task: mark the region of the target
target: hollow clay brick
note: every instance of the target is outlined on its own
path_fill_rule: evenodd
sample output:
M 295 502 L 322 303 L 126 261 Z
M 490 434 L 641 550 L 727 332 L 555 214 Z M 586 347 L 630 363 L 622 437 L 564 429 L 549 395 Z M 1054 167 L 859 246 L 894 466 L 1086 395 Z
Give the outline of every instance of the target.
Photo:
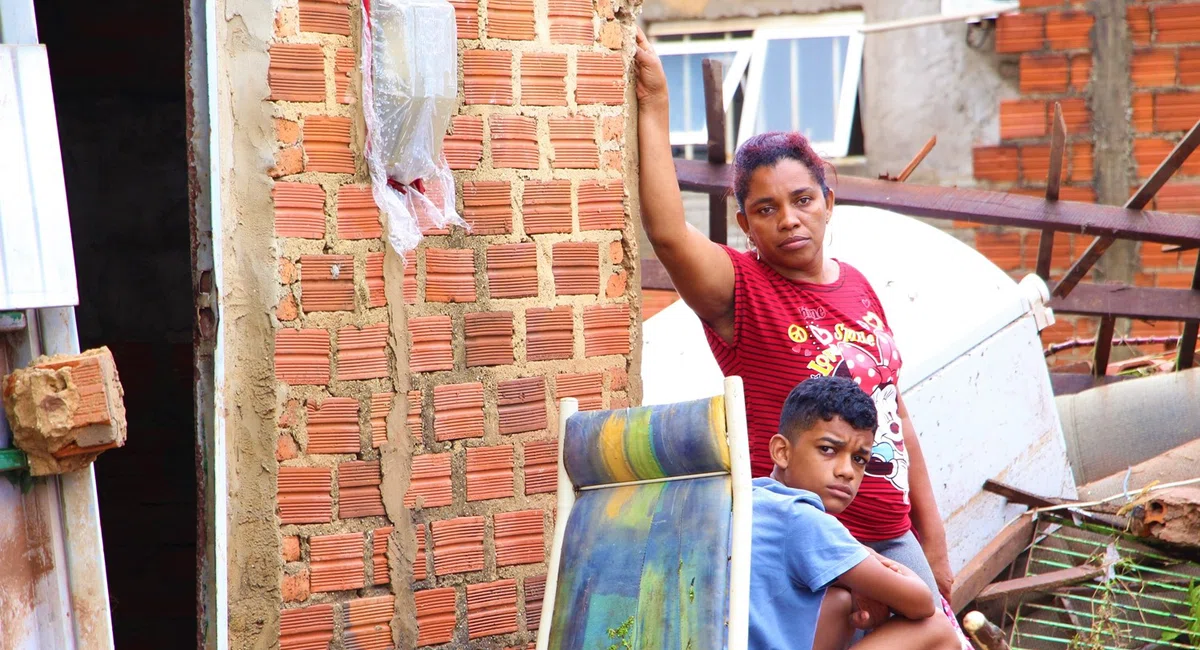
M 90 464 L 105 450 L 124 446 L 127 428 L 122 388 L 112 354 L 106 346 L 78 354 L 36 358 L 28 367 L 16 370 L 3 379 L 3 401 L 14 445 L 27 453 L 31 475 L 38 476 L 74 471 Z
M 325 192 L 319 185 L 306 183 L 277 182 L 272 189 L 272 197 L 274 202 L 275 230 L 277 236 L 313 239 L 322 239 L 325 234 L 325 216 L 324 212 Z
M 520 66 L 521 104 L 527 106 L 566 106 L 567 58 L 565 54 L 543 53 L 531 53 L 522 53 Z
M 452 501 L 451 472 L 450 453 L 422 454 L 413 456 L 412 463 L 410 484 L 405 496 L 405 508 L 411 508 L 417 506 L 427 508 L 439 507 L 449 505 Z
M 414 599 L 418 629 L 417 646 L 439 645 L 452 640 L 456 622 L 456 589 L 452 587 L 434 589 L 414 592 Z
M 369 418 L 372 447 L 377 448 L 387 441 L 386 421 L 391 409 L 394 393 L 388 392 L 371 394 Z
M 333 638 L 333 606 L 329 604 L 320 604 L 307 607 L 285 609 L 280 612 L 279 625 L 280 635 L 279 644 L 280 650 L 307 650 L 326 647 Z
M 513 447 L 507 446 L 468 448 L 467 453 L 466 471 L 467 501 L 475 501 L 512 497 L 514 492 Z
M 578 190 L 578 207 L 580 230 L 622 230 L 625 222 L 624 199 L 624 185 L 618 181 L 603 182 L 595 181 L 585 181 L 580 183 Z
M 385 323 L 360 328 L 353 326 L 345 327 L 338 330 L 338 352 L 337 359 L 339 380 L 358 380 L 376 378 L 385 378 L 389 376 L 389 363 L 387 353 L 387 341 L 390 327 Z
M 320 102 L 325 100 L 324 56 L 320 46 L 313 44 L 277 44 L 269 47 L 268 85 L 271 91 L 269 99 L 302 102 Z
M 467 50 L 462 53 L 463 80 L 462 84 L 464 100 L 466 105 L 479 104 L 511 105 L 513 101 L 512 74 L 512 53 L 507 51 L 475 50 Z
M 467 585 L 468 637 L 471 639 L 517 632 L 517 602 L 516 580 L 508 579 L 489 583 Z
M 594 41 L 593 8 L 591 0 L 549 0 L 548 14 L 550 26 L 551 42 L 581 45 L 591 45 Z
M 535 26 L 533 0 L 489 0 L 487 7 L 488 20 L 487 25 L 488 38 L 515 40 L 533 40 L 535 36 L 534 24 Z
M 487 250 L 487 270 L 489 293 L 492 298 L 516 298 L 534 296 L 538 295 L 537 251 L 536 243 L 526 243 L 489 246 Z
M 451 340 L 452 336 L 452 322 L 450 316 L 437 315 L 409 318 L 408 328 L 411 345 L 408 369 L 412 372 L 427 372 L 441 370 L 451 370 L 454 366 L 454 353 Z
M 337 231 L 339 239 L 375 239 L 383 236 L 379 210 L 375 202 L 370 185 L 341 185 L 337 192 Z
M 586 242 L 561 242 L 553 245 L 552 250 L 553 261 L 552 268 L 557 295 L 597 294 L 599 290 L 599 255 L 598 244 Z
M 463 202 L 463 218 L 471 227 L 471 233 L 477 235 L 509 234 L 512 230 L 513 213 L 511 187 L 509 181 L 476 181 L 462 183 L 461 193 Z
M 474 278 L 474 263 L 473 254 L 470 249 L 451 249 L 429 248 L 425 250 L 426 260 L 425 297 L 428 302 L 450 302 L 467 303 L 476 301 Z
M 524 463 L 525 491 L 526 495 L 555 492 L 557 483 L 557 440 L 543 441 L 526 443 L 524 449 Z
M 306 452 L 310 454 L 325 454 L 356 453 L 360 451 L 359 403 L 355 398 L 335 397 L 328 397 L 321 401 L 309 400 L 306 403 L 307 424 L 306 429 L 308 440 Z
M 589 357 L 622 354 L 628 354 L 630 350 L 630 311 L 628 305 L 617 305 L 589 306 L 584 309 L 583 319 L 584 323 L 585 356 Z
M 352 311 L 355 306 L 354 259 L 353 255 L 306 255 L 300 257 L 301 283 L 301 303 L 305 312 L 328 311 Z
M 530 377 L 499 382 L 498 387 L 497 409 L 499 420 L 499 433 L 510 434 L 544 429 L 547 425 L 545 386 L 545 379 L 541 377 Z
M 351 119 L 342 117 L 308 116 L 303 121 L 303 140 L 307 163 L 306 167 L 314 171 L 352 174 L 355 170 L 354 155 L 350 148 L 351 136 Z
M 544 546 L 544 512 L 540 509 L 503 513 L 497 513 L 494 517 L 494 533 L 496 560 L 497 566 L 507 566 L 542 563 L 545 559 Z
M 479 24 L 478 15 L 479 5 L 478 0 L 450 0 L 455 12 L 458 39 L 479 39 Z
M 572 308 L 568 305 L 554 308 L 532 308 L 526 311 L 526 358 L 530 361 L 562 360 L 571 358 L 574 349 Z
M 484 568 L 484 518 L 476 516 L 431 522 L 435 573 L 438 576 L 479 571 Z
M 464 321 L 466 356 L 467 367 L 489 366 L 510 364 L 514 361 L 513 344 L 513 316 L 511 312 L 473 312 L 465 315 Z
M 462 384 L 445 384 L 434 387 L 434 431 L 436 439 L 440 441 L 482 437 L 484 432 L 483 387 L 481 383 L 466 383 Z
M 572 229 L 571 182 L 564 180 L 552 180 L 550 181 L 529 181 L 525 182 L 522 209 L 525 234 L 568 233 Z

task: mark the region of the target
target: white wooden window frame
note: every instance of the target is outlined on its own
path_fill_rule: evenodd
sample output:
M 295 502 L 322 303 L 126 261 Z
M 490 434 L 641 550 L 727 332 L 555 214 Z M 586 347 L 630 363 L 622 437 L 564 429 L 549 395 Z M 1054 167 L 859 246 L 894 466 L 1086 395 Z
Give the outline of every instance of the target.
M 667 55 L 735 52 L 735 58 L 726 71 L 722 91 L 724 108 L 729 115 L 734 96 L 745 75 L 745 81 L 741 119 L 737 129 L 737 141 L 739 145 L 755 133 L 755 123 L 763 96 L 762 87 L 767 47 L 770 41 L 813 38 L 848 37 L 846 62 L 842 72 L 832 141 L 813 141 L 813 146 L 826 157 L 845 157 L 848 153 L 856 101 L 861 77 L 864 37 L 862 32 L 863 16 L 862 12 L 837 12 L 808 16 L 790 16 L 756 19 L 734 19 L 726 21 L 685 21 L 650 25 L 651 37 L 683 35 L 684 41 L 656 41 L 655 47 L 660 56 Z M 687 131 L 674 129 L 670 135 L 671 144 L 677 146 L 706 144 L 708 136 L 704 130 Z M 751 37 L 721 38 L 717 34 L 750 30 Z M 711 38 L 690 38 L 694 34 L 713 34 Z M 794 105 L 799 99 L 794 96 L 790 99 Z
M 734 58 L 724 73 L 722 88 L 722 100 L 726 114 L 730 112 L 734 96 L 750 60 L 753 42 L 752 38 L 742 37 L 738 38 L 711 38 L 655 43 L 655 49 L 660 56 L 734 53 Z M 703 145 L 707 143 L 707 133 L 705 128 L 688 131 L 671 129 L 670 139 L 671 145 Z M 691 85 L 703 91 L 703 79 L 685 79 L 685 90 Z M 691 107 L 686 102 L 684 107 Z

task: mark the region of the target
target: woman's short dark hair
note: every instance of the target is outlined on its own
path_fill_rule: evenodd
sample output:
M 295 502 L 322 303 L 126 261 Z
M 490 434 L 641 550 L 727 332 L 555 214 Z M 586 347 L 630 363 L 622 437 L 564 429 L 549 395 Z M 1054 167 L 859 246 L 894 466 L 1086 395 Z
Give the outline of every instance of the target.
M 854 382 L 846 378 L 819 376 L 805 380 L 794 388 L 785 401 L 781 411 L 779 433 L 790 440 L 795 438 L 793 434 L 811 429 L 819 420 L 830 421 L 835 417 L 840 417 L 854 429 L 874 432 L 878 425 L 878 415 L 873 400 Z
M 829 189 L 826 180 L 826 168 L 829 164 L 817 154 L 806 137 L 799 132 L 768 132 L 753 136 L 747 140 L 737 149 L 734 159 L 734 184 L 733 191 L 739 207 L 744 213 L 751 175 L 759 168 L 773 166 L 783 159 L 791 159 L 802 163 L 808 168 L 821 188 L 822 194 L 828 197 Z

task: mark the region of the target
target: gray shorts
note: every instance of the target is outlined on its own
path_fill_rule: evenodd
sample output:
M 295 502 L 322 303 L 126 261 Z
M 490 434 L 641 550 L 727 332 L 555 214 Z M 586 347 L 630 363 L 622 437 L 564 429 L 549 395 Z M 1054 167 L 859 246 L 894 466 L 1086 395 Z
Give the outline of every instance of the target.
M 913 532 L 910 531 L 899 537 L 877 542 L 867 542 L 863 544 L 884 556 L 909 568 L 921 578 L 929 588 L 932 594 L 936 610 L 941 611 L 941 602 L 937 585 L 934 576 L 922 549 Z

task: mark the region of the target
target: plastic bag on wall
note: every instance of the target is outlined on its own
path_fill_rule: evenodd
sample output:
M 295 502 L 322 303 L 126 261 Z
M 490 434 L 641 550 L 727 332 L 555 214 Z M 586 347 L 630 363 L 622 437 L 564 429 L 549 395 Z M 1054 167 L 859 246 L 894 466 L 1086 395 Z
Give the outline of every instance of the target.
M 457 102 L 457 38 L 454 8 L 447 0 L 362 0 L 367 27 L 362 31 L 363 107 L 367 130 L 366 156 L 375 201 L 387 219 L 388 241 L 401 256 L 417 246 L 425 229 L 465 224 L 456 212 L 454 183 L 441 144 Z

